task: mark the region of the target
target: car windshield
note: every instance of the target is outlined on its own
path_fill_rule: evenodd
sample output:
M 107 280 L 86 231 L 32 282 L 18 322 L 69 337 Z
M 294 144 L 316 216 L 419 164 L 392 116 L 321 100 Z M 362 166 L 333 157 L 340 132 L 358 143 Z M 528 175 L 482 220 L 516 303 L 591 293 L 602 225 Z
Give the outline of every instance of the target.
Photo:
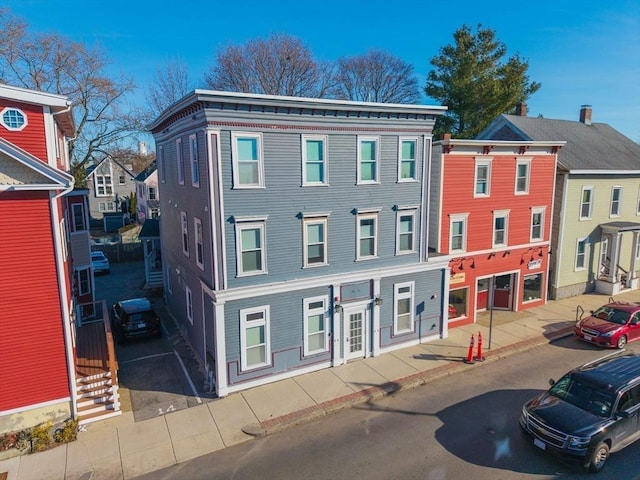
M 614 323 L 622 325 L 626 324 L 629 318 L 629 313 L 623 310 L 616 309 L 611 307 L 603 306 L 592 313 L 594 317 Z
M 609 417 L 611 413 L 611 409 L 615 399 L 614 395 L 597 387 L 572 378 L 570 375 L 566 375 L 555 383 L 549 391 L 551 395 L 593 414 L 603 417 Z

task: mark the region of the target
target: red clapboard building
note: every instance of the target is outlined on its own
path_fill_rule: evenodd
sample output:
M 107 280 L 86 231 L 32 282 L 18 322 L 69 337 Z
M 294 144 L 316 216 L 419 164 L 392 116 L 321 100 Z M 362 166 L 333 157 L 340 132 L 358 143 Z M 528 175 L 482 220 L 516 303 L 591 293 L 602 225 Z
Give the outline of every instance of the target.
M 544 304 L 547 298 L 548 272 L 557 151 L 565 142 L 524 142 L 457 140 L 446 137 L 434 144 L 431 168 L 432 173 L 430 222 L 430 246 L 434 253 L 448 257 L 450 270 L 449 282 L 448 327 L 476 322 L 476 313 L 490 309 L 517 311 Z
M 4 85 L 0 85 L 0 272 L 0 350 L 3 359 L 0 363 L 0 433 L 20 430 L 47 421 L 59 422 L 78 415 L 77 361 L 75 312 L 77 304 L 94 300 L 94 285 L 91 265 L 86 190 L 74 190 L 74 179 L 70 172 L 68 140 L 74 133 L 74 125 L 69 102 L 66 97 Z

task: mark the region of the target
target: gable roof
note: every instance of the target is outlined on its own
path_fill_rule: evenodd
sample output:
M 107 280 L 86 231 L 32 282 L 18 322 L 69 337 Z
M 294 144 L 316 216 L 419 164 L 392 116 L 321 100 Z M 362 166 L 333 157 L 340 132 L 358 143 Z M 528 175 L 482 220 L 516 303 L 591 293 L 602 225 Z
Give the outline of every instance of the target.
M 594 171 L 634 171 L 640 173 L 640 145 L 604 123 L 596 123 L 586 124 L 579 121 L 571 121 L 529 117 L 503 114 L 496 119 L 482 132 L 478 135 L 478 139 L 550 141 L 565 140 L 567 144 L 558 152 L 558 165 L 569 171 L 583 170 Z
M 96 164 L 90 166 L 86 168 L 86 174 L 85 178 L 92 176 L 94 172 L 96 172 L 101 165 L 109 160 L 118 166 L 126 173 L 131 177 L 135 178 L 134 173 L 121 163 L 112 157 L 111 156 L 107 156 Z
M 135 181 L 143 182 L 148 178 L 155 172 L 157 171 L 156 161 L 154 160 L 149 166 L 135 177 Z
M 17 190 L 55 190 L 66 189 L 74 185 L 74 177 L 60 170 L 55 169 L 32 155 L 0 137 L 0 191 Z

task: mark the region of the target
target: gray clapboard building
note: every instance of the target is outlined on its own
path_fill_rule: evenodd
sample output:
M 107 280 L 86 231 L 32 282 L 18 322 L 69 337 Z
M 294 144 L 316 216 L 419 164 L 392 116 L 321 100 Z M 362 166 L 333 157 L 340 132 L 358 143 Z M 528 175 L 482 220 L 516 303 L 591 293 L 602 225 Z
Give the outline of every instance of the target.
M 160 224 L 166 302 L 208 370 L 211 385 L 219 397 L 254 386 L 447 336 L 444 314 L 448 288 L 447 260 L 429 254 L 427 246 L 429 169 L 432 127 L 446 107 L 371 103 L 196 90 L 164 111 L 150 127 L 156 142 L 161 215 Z

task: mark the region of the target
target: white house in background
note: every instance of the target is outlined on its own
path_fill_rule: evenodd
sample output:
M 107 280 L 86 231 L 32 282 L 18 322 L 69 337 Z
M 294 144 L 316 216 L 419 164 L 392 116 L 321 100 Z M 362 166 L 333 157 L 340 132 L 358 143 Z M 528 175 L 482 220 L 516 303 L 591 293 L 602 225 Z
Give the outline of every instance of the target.
M 136 208 L 137 222 L 142 225 L 146 219 L 155 219 L 159 217 L 160 213 L 160 207 L 158 185 L 158 179 L 156 163 L 155 161 L 135 178 L 136 184 Z

